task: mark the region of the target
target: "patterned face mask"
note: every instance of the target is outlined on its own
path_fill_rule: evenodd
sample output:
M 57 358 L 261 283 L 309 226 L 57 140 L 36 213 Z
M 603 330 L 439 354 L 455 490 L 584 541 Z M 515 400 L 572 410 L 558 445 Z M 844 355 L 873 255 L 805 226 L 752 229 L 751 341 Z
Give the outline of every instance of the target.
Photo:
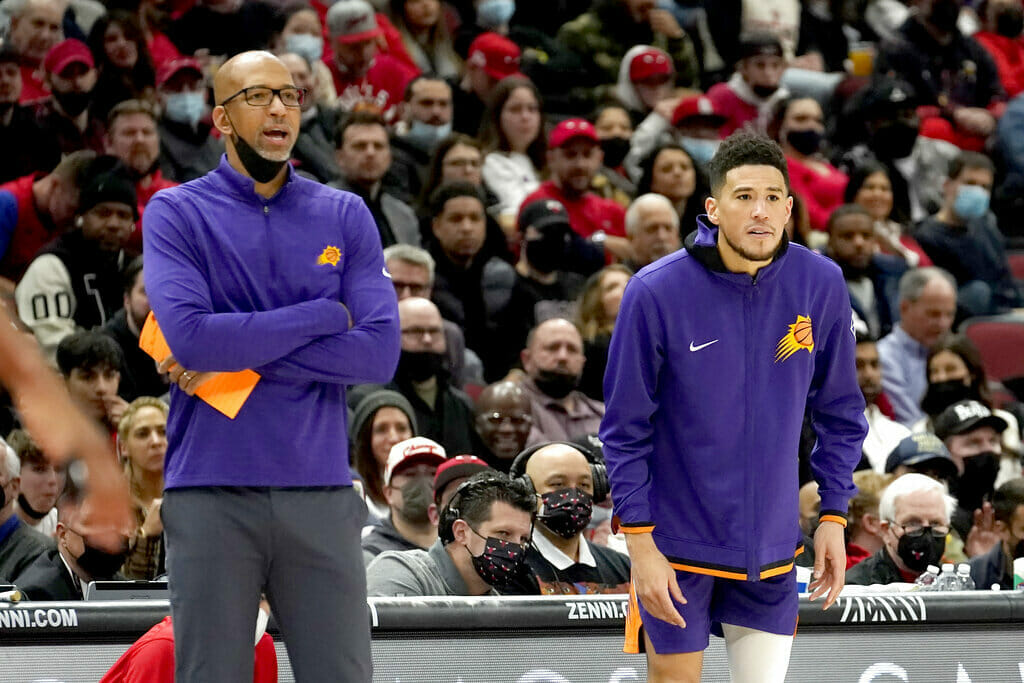
M 470 553 L 474 568 L 483 581 L 494 588 L 500 590 L 513 584 L 524 566 L 524 562 L 527 546 L 521 544 L 492 537 L 485 537 L 486 544 L 482 554 L 475 556 Z M 485 538 L 471 527 L 470 528 L 478 537 Z
M 573 538 L 588 525 L 591 519 L 593 506 L 592 496 L 578 488 L 565 488 L 543 494 L 541 498 L 543 505 L 537 519 L 553 532 L 566 539 Z

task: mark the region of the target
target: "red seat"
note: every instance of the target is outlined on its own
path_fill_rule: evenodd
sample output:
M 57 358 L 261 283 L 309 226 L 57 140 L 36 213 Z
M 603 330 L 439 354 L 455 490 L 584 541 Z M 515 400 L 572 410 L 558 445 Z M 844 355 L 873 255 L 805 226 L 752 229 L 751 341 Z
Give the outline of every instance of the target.
M 1024 282 L 1024 251 L 1009 251 L 1007 255 L 1010 268 L 1013 278 L 1019 282 Z
M 991 378 L 999 381 L 1024 376 L 1024 316 L 1017 314 L 1008 314 L 999 316 L 967 319 L 960 327 L 960 332 L 966 335 L 978 347 L 986 373 Z

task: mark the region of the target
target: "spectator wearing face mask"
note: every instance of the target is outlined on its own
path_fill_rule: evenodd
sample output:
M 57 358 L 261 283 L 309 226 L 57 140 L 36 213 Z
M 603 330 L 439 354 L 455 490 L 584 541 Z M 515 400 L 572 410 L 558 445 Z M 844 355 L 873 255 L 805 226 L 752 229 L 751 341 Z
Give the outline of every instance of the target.
M 919 223 L 916 233 L 918 242 L 936 265 L 949 271 L 957 281 L 959 305 L 968 316 L 989 315 L 1020 306 L 1024 301 L 1010 271 L 1004 239 L 997 224 L 995 215 L 988 209 L 994 180 L 994 165 L 988 157 L 977 153 L 966 152 L 960 154 L 949 166 L 948 178 L 943 187 L 944 203 L 939 212 Z
M 75 39 L 68 39 L 58 44 L 49 51 L 43 63 L 46 82 L 53 96 L 38 106 L 36 112 L 36 124 L 51 138 L 57 140 L 62 155 L 87 148 L 101 154 L 104 150 L 104 124 L 92 115 L 90 107 L 98 77 L 98 73 L 91 53 L 84 43 Z
M 1000 466 L 1000 436 L 1007 427 L 1006 421 L 992 413 L 988 408 L 978 401 L 968 400 L 955 403 L 944 411 L 935 419 L 934 430 L 937 437 L 943 440 L 959 472 L 949 489 L 958 498 L 958 509 L 953 516 L 953 524 L 962 539 L 967 539 L 976 510 L 981 510 L 985 502 L 991 500 Z
M 630 114 L 634 124 L 638 124 L 658 109 L 661 104 L 665 113 L 670 112 L 679 98 L 673 97 L 675 74 L 675 68 L 671 58 L 665 51 L 649 45 L 635 45 L 627 51 L 621 62 L 618 79 L 614 91 L 616 98 L 625 105 Z
M 284 25 L 281 31 L 281 43 L 275 53 L 291 53 L 302 57 L 310 66 L 312 79 L 316 82 L 313 92 L 307 93 L 306 100 L 313 100 L 312 103 L 325 107 L 334 107 L 337 97 L 331 73 L 325 61 L 330 59 L 325 41 L 325 30 L 316 8 L 305 5 L 297 5 L 285 13 Z
M 988 380 L 979 351 L 969 338 L 961 334 L 950 334 L 941 338 L 931 347 L 926 362 L 928 387 L 921 402 L 922 408 L 927 415 L 911 427 L 913 432 L 932 431 L 934 421 L 944 410 L 958 401 L 969 400 L 979 401 L 1007 423 L 1007 428 L 1000 434 L 1003 456 L 1000 460 L 1000 471 L 996 481 L 997 486 L 1013 478 L 1021 476 L 1022 470 L 1019 456 L 1022 452 L 1019 423 L 1012 413 L 996 407 L 992 399 Z
M 589 542 L 583 533 L 591 521 L 594 503 L 603 502 L 607 495 L 607 480 L 603 464 L 592 452 L 574 444 L 555 442 L 526 450 L 515 460 L 509 476 L 517 477 L 536 492 L 541 502 L 532 537 L 533 544 L 526 554 L 526 562 L 529 572 L 522 575 L 516 585 L 502 592 L 509 594 L 556 595 L 570 594 L 625 593 L 629 591 L 629 558 L 621 553 Z
M 721 127 L 720 134 L 723 139 L 748 124 L 763 132 L 767 131 L 767 125 L 778 103 L 790 95 L 781 85 L 781 78 L 786 66 L 781 43 L 776 37 L 766 34 L 756 34 L 748 37 L 741 43 L 735 72 L 727 82 L 714 85 L 708 90 L 707 95 L 717 111 L 726 117 L 726 123 Z
M 636 189 L 626 170 L 625 161 L 631 147 L 631 141 L 634 131 L 632 123 L 627 110 L 618 103 L 600 105 L 590 118 L 595 128 L 603 154 L 602 166 L 598 170 L 591 182 L 591 190 L 604 199 L 610 199 L 627 208 L 630 200 L 636 193 Z
M 465 595 L 494 595 L 510 586 L 521 571 L 529 542 L 538 499 L 524 483 L 497 472 L 485 471 L 472 476 L 457 488 L 439 514 L 438 540 L 427 550 L 388 551 L 381 554 L 367 568 L 367 595 L 381 597 Z
M 406 86 L 402 109 L 401 121 L 397 124 L 391 142 L 393 159 L 389 172 L 400 182 L 410 196 L 418 196 L 421 192 L 433 154 L 439 146 L 452 132 L 453 108 L 452 87 L 440 77 L 428 76 L 418 76 Z
M 364 562 L 367 566 L 373 559 L 386 550 L 428 549 L 437 539 L 437 518 L 436 507 L 432 507 L 433 483 L 436 470 L 447 458 L 446 450 L 435 441 L 422 437 L 414 437 L 396 444 L 390 450 L 384 473 L 383 492 L 389 508 L 389 515 L 369 528 L 369 533 L 365 533 L 361 541 Z
M 160 69 L 157 75 L 157 86 L 158 98 L 162 106 L 162 114 L 158 127 L 160 142 L 160 165 L 164 176 L 179 183 L 195 179 L 216 167 L 224 150 L 224 144 L 221 139 L 212 135 L 212 127 L 208 120 L 207 91 L 202 67 L 196 59 L 186 57 L 170 61 Z
M 910 473 L 897 478 L 884 491 L 879 502 L 880 527 L 883 546 L 871 556 L 851 568 L 846 574 L 846 585 L 862 585 L 904 583 L 912 583 L 931 565 L 938 565 L 943 557 L 950 528 L 950 516 L 957 500 L 946 494 L 944 484 L 922 474 Z

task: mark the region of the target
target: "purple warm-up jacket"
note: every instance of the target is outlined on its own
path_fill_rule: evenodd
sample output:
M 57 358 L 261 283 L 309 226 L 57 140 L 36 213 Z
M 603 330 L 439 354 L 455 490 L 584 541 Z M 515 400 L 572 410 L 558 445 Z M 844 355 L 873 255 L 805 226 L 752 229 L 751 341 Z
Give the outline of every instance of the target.
M 379 233 L 365 204 L 356 196 L 301 177 L 289 168 L 286 184 L 269 200 L 255 193 L 253 180 L 232 168 L 223 156 L 218 168 L 198 179 L 155 194 L 144 214 L 144 280 L 152 309 L 176 360 L 190 371 L 234 371 L 251 368 L 262 377 L 234 420 L 172 386 L 164 487 L 225 486 L 307 487 L 349 485 L 345 385 L 391 380 L 401 348 L 396 295 L 384 265 Z
M 699 218 L 697 236 L 688 238 L 687 247 L 642 269 L 626 286 L 611 342 L 604 384 L 606 411 L 600 432 L 617 516 L 624 531 L 651 531 L 658 547 L 676 568 L 723 577 L 757 580 L 789 572 L 801 540 L 798 518 L 798 446 L 805 409 L 809 406 L 818 441 L 811 456 L 811 468 L 820 488 L 822 517 L 844 522 L 849 499 L 855 492 L 852 477 L 866 432 L 865 403 L 857 383 L 851 306 L 843 277 L 837 264 L 798 245 L 787 245 L 756 277 L 725 271 L 716 247 L 717 229 Z

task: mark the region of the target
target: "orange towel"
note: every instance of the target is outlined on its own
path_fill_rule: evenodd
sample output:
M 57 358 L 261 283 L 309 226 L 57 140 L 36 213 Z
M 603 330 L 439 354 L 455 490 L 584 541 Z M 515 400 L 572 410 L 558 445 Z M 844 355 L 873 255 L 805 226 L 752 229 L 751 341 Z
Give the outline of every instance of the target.
M 229 418 L 234 419 L 260 379 L 260 375 L 253 371 L 247 369 L 240 371 L 219 373 L 198 388 L 195 395 Z M 140 334 L 139 347 L 160 364 L 172 353 L 152 312 L 150 312 Z

